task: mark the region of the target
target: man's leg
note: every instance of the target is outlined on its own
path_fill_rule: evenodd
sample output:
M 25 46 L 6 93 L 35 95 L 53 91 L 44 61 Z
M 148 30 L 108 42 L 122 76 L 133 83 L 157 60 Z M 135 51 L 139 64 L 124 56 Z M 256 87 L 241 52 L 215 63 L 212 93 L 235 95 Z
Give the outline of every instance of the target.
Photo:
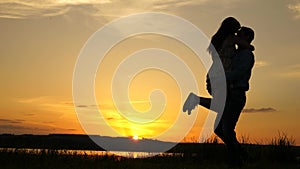
M 224 140 L 223 140 L 227 146 L 229 154 L 229 158 L 231 166 L 232 165 L 240 165 L 241 161 L 240 160 L 240 144 L 236 138 L 235 127 L 238 120 L 241 112 L 245 104 L 246 99 L 245 96 L 245 92 L 241 91 L 233 91 L 229 93 L 228 94 L 228 95 L 223 115 L 222 116 L 222 129 L 224 136 Z
M 218 124 L 214 131 L 215 134 L 225 143 L 226 140 L 225 139 L 223 130 L 223 126 L 222 119 L 221 119 Z

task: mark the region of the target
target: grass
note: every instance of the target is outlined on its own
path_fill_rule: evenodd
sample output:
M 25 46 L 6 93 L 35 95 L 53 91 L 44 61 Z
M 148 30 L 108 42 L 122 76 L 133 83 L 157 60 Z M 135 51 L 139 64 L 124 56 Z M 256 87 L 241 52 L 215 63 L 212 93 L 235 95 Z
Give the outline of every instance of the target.
M 226 164 L 226 147 L 214 138 L 199 146 L 196 147 L 194 143 L 186 146 L 195 146 L 195 152 L 180 154 L 175 154 L 167 155 L 165 154 L 148 158 L 128 158 L 107 154 L 99 155 L 81 154 L 74 152 L 45 149 L 40 150 L 8 149 L 4 149 L 0 150 L 0 159 L 1 169 L 17 169 L 21 168 L 40 169 L 92 169 L 197 169 L 222 169 L 228 168 Z M 294 140 L 283 133 L 279 133 L 277 137 L 273 139 L 269 145 L 264 145 L 244 144 L 243 147 L 248 151 L 251 156 L 248 161 L 245 162 L 243 169 L 279 169 L 283 168 L 288 169 L 300 169 L 299 156 L 300 156 L 299 147 L 294 146 Z

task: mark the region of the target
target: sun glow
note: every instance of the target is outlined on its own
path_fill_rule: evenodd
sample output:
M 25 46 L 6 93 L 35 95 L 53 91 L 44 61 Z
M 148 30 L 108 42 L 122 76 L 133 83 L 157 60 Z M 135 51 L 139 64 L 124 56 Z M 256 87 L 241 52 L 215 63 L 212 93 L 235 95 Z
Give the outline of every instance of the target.
M 140 139 L 139 138 L 138 135 L 135 135 L 131 138 L 136 141 Z

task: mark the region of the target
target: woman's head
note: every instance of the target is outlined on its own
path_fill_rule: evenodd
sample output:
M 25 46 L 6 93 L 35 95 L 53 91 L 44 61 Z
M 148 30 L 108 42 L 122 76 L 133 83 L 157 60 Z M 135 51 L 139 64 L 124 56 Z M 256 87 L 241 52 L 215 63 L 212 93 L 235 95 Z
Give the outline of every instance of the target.
M 222 21 L 221 25 L 216 33 L 213 35 L 209 49 L 210 52 L 214 50 L 212 50 L 212 46 L 217 50 L 215 51 L 219 51 L 222 45 L 222 44 L 227 37 L 231 35 L 231 36 L 235 34 L 240 28 L 241 26 L 237 19 L 236 19 L 233 17 L 227 17 Z
M 233 17 L 229 17 L 225 18 L 221 24 L 220 29 L 219 27 L 219 31 L 221 31 L 227 34 L 227 33 L 229 34 L 233 34 L 237 32 L 240 28 L 241 26 L 239 22 Z

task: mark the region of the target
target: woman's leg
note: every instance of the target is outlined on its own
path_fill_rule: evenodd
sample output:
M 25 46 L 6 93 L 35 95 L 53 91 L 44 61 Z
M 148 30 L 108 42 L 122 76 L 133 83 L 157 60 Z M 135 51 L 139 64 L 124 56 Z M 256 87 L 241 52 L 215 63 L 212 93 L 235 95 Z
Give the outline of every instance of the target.
M 200 105 L 208 109 L 210 109 L 211 103 L 212 98 L 199 97 L 199 101 L 200 99 L 199 104 Z

